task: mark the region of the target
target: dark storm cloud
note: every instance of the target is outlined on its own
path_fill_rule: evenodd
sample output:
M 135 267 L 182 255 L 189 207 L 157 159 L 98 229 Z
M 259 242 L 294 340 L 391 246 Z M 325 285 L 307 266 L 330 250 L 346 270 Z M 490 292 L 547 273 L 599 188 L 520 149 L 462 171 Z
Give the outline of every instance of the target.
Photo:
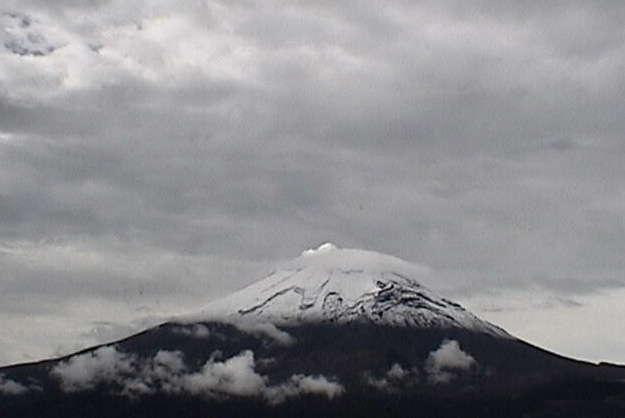
M 262 277 L 270 260 L 297 255 L 301 250 L 325 241 L 390 253 L 433 267 L 432 286 L 459 296 L 537 287 L 556 293 L 583 294 L 622 286 L 625 221 L 623 114 L 625 34 L 621 26 L 625 6 L 612 2 L 551 2 L 547 5 L 522 2 L 388 2 L 380 6 L 367 2 L 180 2 L 174 3 L 41 1 L 8 2 L 0 31 L 0 239 L 2 298 L 51 296 L 60 308 L 71 303 L 64 295 L 165 305 L 164 310 L 184 310 Z M 43 36 L 55 49 L 45 56 L 20 56 L 9 45 L 23 45 L 30 33 Z

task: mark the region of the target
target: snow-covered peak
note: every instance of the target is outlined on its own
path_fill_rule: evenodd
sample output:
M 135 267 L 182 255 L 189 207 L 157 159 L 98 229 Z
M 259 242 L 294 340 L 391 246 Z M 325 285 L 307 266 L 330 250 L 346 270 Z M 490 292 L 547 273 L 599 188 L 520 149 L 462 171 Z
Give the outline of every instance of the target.
M 198 314 L 190 316 L 188 320 L 255 320 L 280 324 L 295 324 L 305 322 L 328 322 L 341 323 L 360 322 L 422 328 L 462 328 L 504 337 L 510 336 L 499 328 L 478 318 L 457 304 L 446 299 L 422 286 L 419 280 L 429 273 L 427 268 L 412 264 L 395 257 L 369 251 L 353 249 L 342 249 L 327 242 L 316 249 L 304 251 L 300 257 L 282 264 L 267 277 L 231 295 L 210 304 Z

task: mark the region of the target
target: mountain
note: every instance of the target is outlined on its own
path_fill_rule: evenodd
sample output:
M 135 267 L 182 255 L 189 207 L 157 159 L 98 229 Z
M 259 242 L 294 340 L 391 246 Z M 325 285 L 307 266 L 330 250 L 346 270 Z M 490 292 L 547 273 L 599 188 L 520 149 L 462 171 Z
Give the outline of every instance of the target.
M 326 244 L 276 268 L 268 277 L 197 312 L 112 343 L 88 349 L 62 358 L 0 368 L 0 417 L 10 417 L 356 417 L 625 417 L 625 367 L 576 361 L 539 349 L 476 317 L 461 306 L 423 287 L 419 282 L 426 270 L 393 257 L 361 250 L 342 249 Z
M 423 287 L 416 279 L 424 274 L 424 269 L 394 257 L 368 251 L 351 249 L 339 249 L 331 243 L 325 243 L 315 250 L 305 251 L 302 256 L 281 266 L 264 279 L 242 290 L 211 304 L 194 318 L 199 319 L 268 321 L 274 324 L 291 325 L 306 323 L 336 323 L 340 324 L 361 323 L 418 328 L 454 328 L 470 330 L 511 339 L 505 331 L 478 318 L 460 306 Z

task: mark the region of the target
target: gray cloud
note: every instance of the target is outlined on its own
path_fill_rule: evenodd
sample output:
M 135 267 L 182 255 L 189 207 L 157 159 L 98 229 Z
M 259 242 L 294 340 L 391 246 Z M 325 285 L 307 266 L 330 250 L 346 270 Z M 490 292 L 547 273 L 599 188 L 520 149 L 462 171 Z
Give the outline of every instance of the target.
M 267 336 L 279 344 L 288 346 L 296 343 L 296 339 L 287 332 L 277 327 L 271 323 L 252 320 L 237 320 L 232 322 L 239 330 L 257 336 Z
M 162 322 L 164 318 L 155 318 L 145 317 L 138 321 L 125 324 L 119 324 L 114 322 L 100 321 L 90 324 L 90 329 L 81 336 L 90 340 L 97 344 L 110 343 L 124 338 L 148 328 L 156 325 Z M 199 324 L 188 331 L 190 335 L 200 338 L 204 337 L 204 333 L 209 331 Z
M 324 241 L 385 252 L 432 267 L 436 273 L 430 286 L 457 297 L 540 287 L 553 294 L 580 295 L 623 287 L 624 216 L 623 113 L 625 38 L 621 23 L 625 7 L 611 2 L 553 2 L 547 5 L 486 1 L 463 4 L 457 2 L 313 3 L 179 2 L 176 6 L 138 1 L 48 2 L 29 0 L 3 3 L 0 54 L 0 257 L 2 264 L 0 307 L 24 300 L 33 312 L 72 311 L 72 300 L 110 303 L 124 299 L 128 321 L 140 315 L 138 307 L 147 306 L 152 314 L 190 309 L 262 277 L 269 264 Z M 94 308 L 88 322 L 102 320 L 103 314 Z
M 407 385 L 411 385 L 419 382 L 419 373 L 418 368 L 414 367 L 408 370 L 404 368 L 398 363 L 394 363 L 386 372 L 383 376 L 377 377 L 370 373 L 366 373 L 364 377 L 366 383 L 380 390 L 392 392 L 396 391 L 398 389 Z
M 179 334 L 201 339 L 208 339 L 211 335 L 211 330 L 206 326 L 202 324 L 195 324 L 190 327 L 184 327 L 174 328 L 174 332 Z
M 28 392 L 29 388 L 13 380 L 4 378 L 5 377 L 0 373 L 0 394 L 7 395 L 20 395 Z
M 343 395 L 346 389 L 340 384 L 321 375 L 311 376 L 298 374 L 292 376 L 289 381 L 280 385 L 267 388 L 265 396 L 271 404 L 278 404 L 284 402 L 287 398 L 305 395 L 314 395 L 323 396 L 330 399 Z

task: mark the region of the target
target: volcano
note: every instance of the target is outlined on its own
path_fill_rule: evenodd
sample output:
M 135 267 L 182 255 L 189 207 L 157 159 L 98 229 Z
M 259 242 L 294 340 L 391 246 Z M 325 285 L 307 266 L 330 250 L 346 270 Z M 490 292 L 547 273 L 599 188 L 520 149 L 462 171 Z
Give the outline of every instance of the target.
M 392 417 L 620 417 L 625 416 L 625 367 L 576 361 L 532 346 L 421 285 L 420 280 L 427 270 L 394 257 L 362 250 L 336 248 L 333 244 L 325 244 L 277 267 L 269 276 L 236 293 L 208 304 L 205 308 L 116 342 L 87 349 L 61 358 L 0 368 L 0 416 L 5 417 Z
M 219 320 L 250 321 L 263 321 L 288 326 L 307 323 L 372 324 L 387 326 L 402 326 L 420 329 L 435 329 L 456 328 L 503 337 L 510 337 L 505 331 L 478 318 L 458 305 L 423 287 L 417 279 L 424 274 L 425 269 L 396 258 L 368 251 L 349 249 L 340 249 L 329 242 L 314 250 L 307 250 L 298 258 L 279 267 L 265 279 L 210 305 L 195 318 L 199 320 L 210 318 Z

